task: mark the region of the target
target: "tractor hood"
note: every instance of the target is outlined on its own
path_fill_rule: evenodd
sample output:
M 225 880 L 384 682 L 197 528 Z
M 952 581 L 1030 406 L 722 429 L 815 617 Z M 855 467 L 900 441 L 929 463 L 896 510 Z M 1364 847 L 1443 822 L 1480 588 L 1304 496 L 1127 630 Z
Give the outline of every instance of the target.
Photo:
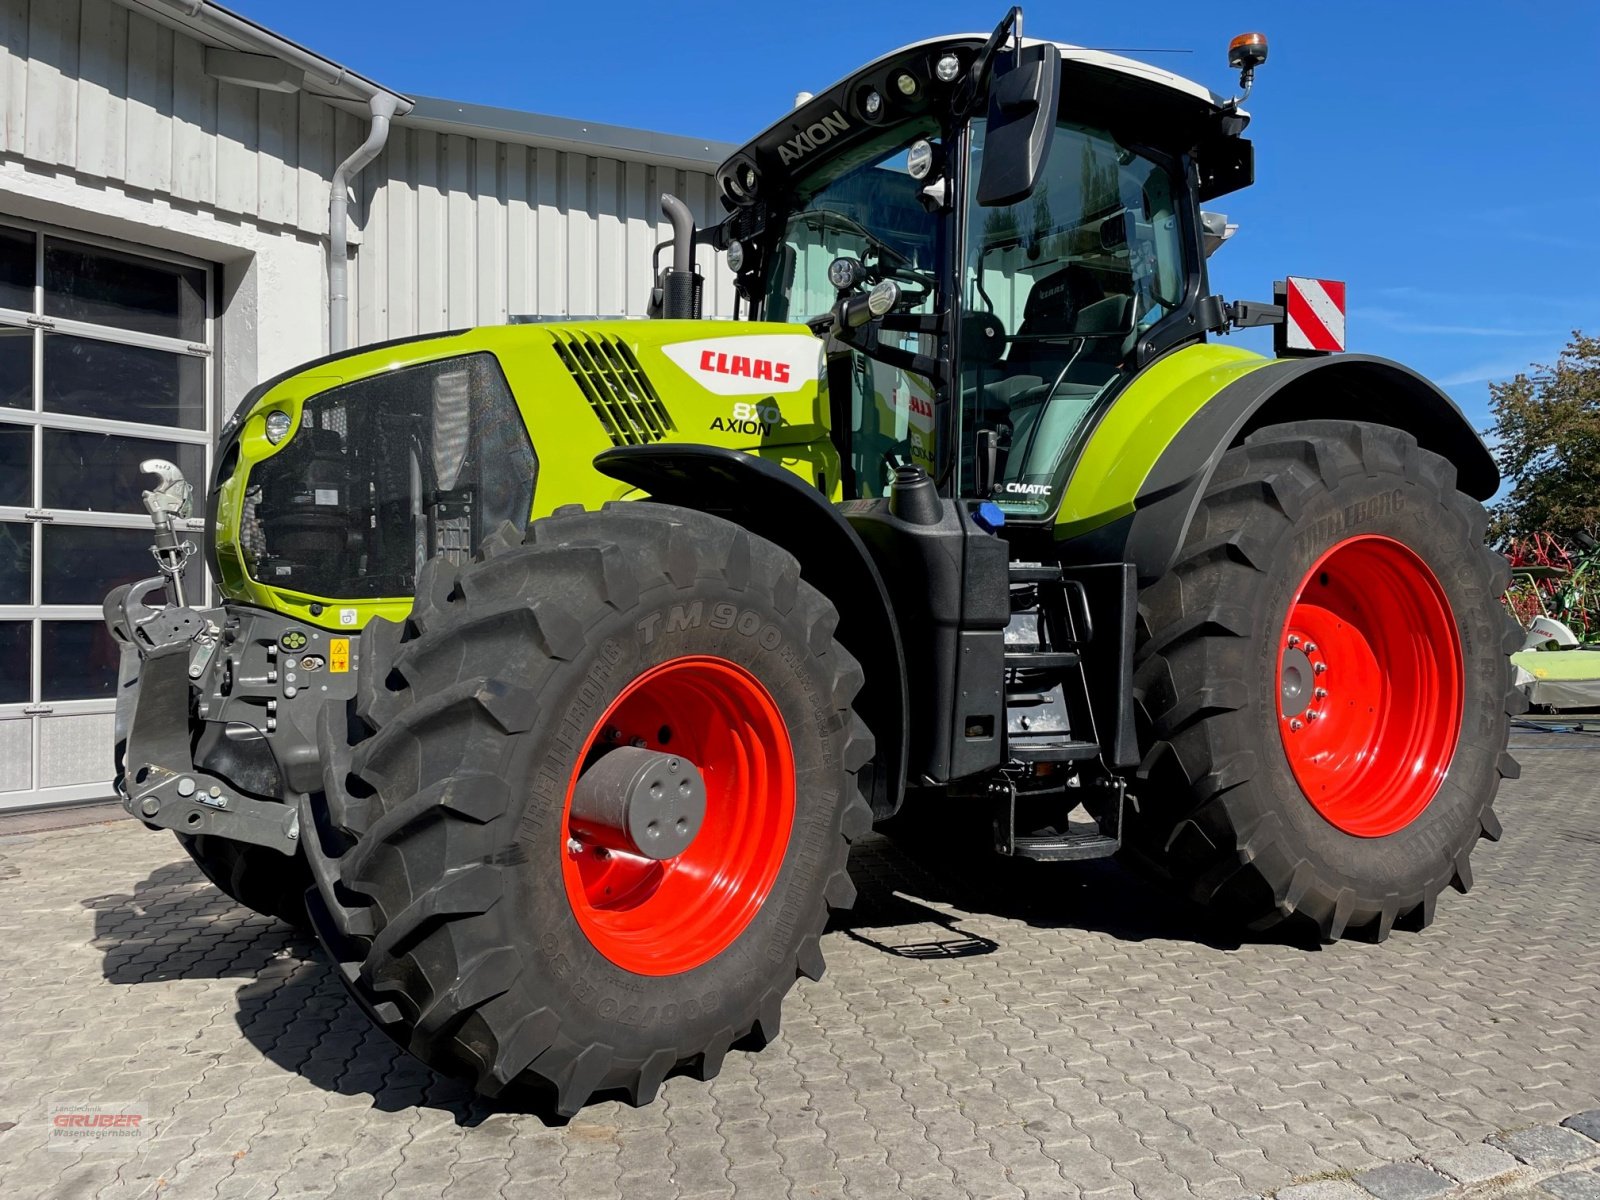
M 211 567 L 225 595 L 337 628 L 409 608 L 420 564 L 438 553 L 471 553 L 501 523 L 523 524 L 559 503 L 601 504 L 630 490 L 593 469 L 594 457 L 606 449 L 676 440 L 756 453 L 793 467 L 815 485 L 826 474 L 828 437 L 820 341 L 804 325 L 654 320 L 494 326 L 382 344 L 307 364 L 255 388 L 221 433 L 207 525 Z

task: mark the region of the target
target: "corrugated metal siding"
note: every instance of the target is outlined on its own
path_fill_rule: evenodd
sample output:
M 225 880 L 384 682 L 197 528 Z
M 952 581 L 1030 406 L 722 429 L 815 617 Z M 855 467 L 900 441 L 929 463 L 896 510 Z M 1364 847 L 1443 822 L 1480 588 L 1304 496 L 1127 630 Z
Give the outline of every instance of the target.
M 669 190 L 686 201 L 702 223 L 718 214 L 709 174 L 396 125 L 385 153 L 359 177 L 353 215 L 352 336 L 360 343 L 461 326 L 502 322 L 512 315 L 643 315 L 651 287 L 651 251 L 671 233 L 659 210 L 659 194 Z M 329 180 L 335 167 L 365 137 L 366 121 L 308 94 L 260 91 L 220 82 L 204 74 L 204 45 L 109 0 L 0 0 L 0 152 L 95 180 L 105 180 L 266 226 L 326 237 Z M 702 249 L 707 315 L 732 315 L 732 281 L 719 256 Z
M 327 181 L 335 165 L 365 137 L 365 121 L 306 93 L 271 93 L 220 82 L 205 74 L 203 45 L 111 0 L 0 0 L 0 97 L 5 107 L 0 150 L 97 180 L 107 180 L 213 210 L 319 236 L 327 234 Z
M 366 342 L 455 327 L 503 322 L 513 314 L 643 316 L 652 282 L 651 254 L 671 230 L 660 213 L 659 195 L 668 190 L 686 200 L 702 224 L 717 214 L 710 175 L 549 149 L 396 127 L 383 154 L 360 179 L 367 218 L 354 272 L 358 341 Z M 706 315 L 732 315 L 732 279 L 719 256 L 702 247 L 698 260 L 706 278 Z

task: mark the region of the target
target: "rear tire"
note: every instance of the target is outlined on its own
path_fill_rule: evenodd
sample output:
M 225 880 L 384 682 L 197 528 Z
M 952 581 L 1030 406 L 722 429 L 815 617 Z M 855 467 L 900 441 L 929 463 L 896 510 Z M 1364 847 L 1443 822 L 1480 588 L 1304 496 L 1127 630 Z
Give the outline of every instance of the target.
M 819 940 L 829 912 L 854 902 L 846 867 L 848 844 L 871 826 L 854 777 L 871 755 L 871 737 L 850 709 L 862 672 L 832 637 L 838 615 L 786 552 L 724 520 L 687 510 L 637 503 L 556 513 L 519 534 L 505 526 L 469 565 L 426 564 L 413 613 L 403 626 L 377 620 L 363 634 L 358 692 L 349 717 L 323 726 L 326 800 L 304 806 L 303 836 L 318 885 L 312 916 L 353 994 L 399 1043 L 437 1070 L 468 1078 L 483 1095 L 527 1092 L 570 1117 L 597 1091 L 617 1091 L 646 1104 L 672 1071 L 715 1076 L 730 1045 L 752 1034 L 762 1044 L 777 1034 L 781 1000 L 800 975 L 821 975 Z M 698 758 L 710 791 L 702 833 L 661 873 L 613 850 L 601 871 L 567 819 L 570 788 L 601 737 Z M 717 849 L 716 860 L 679 870 L 700 847 Z M 720 758 L 732 730 L 746 739 Z M 667 889 L 697 879 L 700 892 Z
M 306 892 L 313 884 L 303 854 L 288 856 L 270 848 L 209 835 L 189 835 L 178 833 L 177 838 L 202 872 L 217 888 L 242 905 L 258 913 L 279 919 L 302 932 L 310 932 L 311 926 L 305 905 Z
M 1524 708 L 1507 655 L 1519 645 L 1519 632 L 1498 603 L 1509 576 L 1506 561 L 1483 545 L 1483 507 L 1456 489 L 1454 467 L 1398 429 L 1356 422 L 1312 421 L 1263 428 L 1226 453 L 1203 498 L 1174 569 L 1141 594 L 1135 680 L 1143 755 L 1125 835 L 1126 853 L 1196 900 L 1260 931 L 1288 922 L 1310 925 L 1325 942 L 1357 931 L 1381 941 L 1397 922 L 1418 929 L 1429 923 L 1444 886 L 1471 887 L 1470 853 L 1480 837 L 1497 839 L 1501 830 L 1491 806 L 1501 779 L 1518 774 L 1506 750 L 1510 717 Z M 1338 664 L 1319 663 L 1328 649 L 1291 636 L 1306 611 L 1343 639 L 1364 626 L 1367 639 L 1354 639 L 1371 670 L 1354 701 L 1331 682 L 1351 680 L 1351 653 Z M 1348 562 L 1343 597 L 1309 609 L 1341 586 L 1324 564 Z M 1383 768 L 1384 749 L 1394 764 L 1426 758 L 1423 784 L 1402 767 Z M 1290 667 L 1290 646 L 1312 645 L 1314 659 Z M 1308 683 L 1328 683 L 1331 699 L 1299 689 L 1302 670 Z M 1349 743 L 1297 740 L 1331 734 L 1339 721 Z M 1436 627 L 1419 629 L 1429 611 L 1440 614 Z M 1413 592 L 1412 605 L 1379 599 Z

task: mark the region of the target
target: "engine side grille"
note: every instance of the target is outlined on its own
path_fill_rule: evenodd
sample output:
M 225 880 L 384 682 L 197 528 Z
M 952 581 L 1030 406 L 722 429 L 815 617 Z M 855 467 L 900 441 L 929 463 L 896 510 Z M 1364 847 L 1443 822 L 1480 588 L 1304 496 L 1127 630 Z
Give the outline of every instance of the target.
M 628 344 L 608 336 L 583 333 L 563 333 L 555 336 L 554 349 L 591 405 L 596 416 L 615 445 L 639 445 L 662 441 L 676 427 Z

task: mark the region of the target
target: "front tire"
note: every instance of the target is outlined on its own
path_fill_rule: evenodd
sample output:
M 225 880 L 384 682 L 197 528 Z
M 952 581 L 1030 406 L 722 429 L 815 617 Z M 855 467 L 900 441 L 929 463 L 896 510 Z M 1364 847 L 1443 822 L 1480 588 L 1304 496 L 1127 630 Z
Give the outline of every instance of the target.
M 644 1104 L 672 1071 L 715 1075 L 729 1046 L 750 1034 L 763 1043 L 777 1034 L 780 1003 L 799 975 L 821 975 L 819 940 L 830 909 L 848 907 L 855 895 L 845 869 L 848 843 L 871 825 L 854 776 L 871 755 L 871 737 L 850 707 L 862 673 L 832 636 L 838 615 L 782 549 L 716 517 L 639 502 L 562 513 L 490 539 L 478 559 L 458 570 L 437 559 L 425 567 L 414 612 L 403 626 L 376 621 L 364 635 L 359 687 L 349 723 L 324 728 L 326 803 L 307 803 L 304 836 L 318 886 L 312 914 L 351 991 L 393 1037 L 433 1068 L 470 1079 L 482 1094 L 536 1091 L 570 1117 L 597 1091 L 617 1090 Z M 695 761 L 707 781 L 705 824 L 682 854 L 664 863 L 591 845 L 570 819 L 574 782 L 607 744 L 631 744 Z
M 1484 546 L 1485 511 L 1455 487 L 1455 468 L 1398 429 L 1356 422 L 1310 421 L 1263 428 L 1226 453 L 1203 498 L 1174 569 L 1141 594 L 1135 682 L 1143 755 L 1125 842 L 1135 863 L 1152 867 L 1190 897 L 1260 931 L 1288 922 L 1310 925 L 1325 942 L 1357 930 L 1381 941 L 1398 921 L 1418 929 L 1431 921 L 1437 896 L 1448 885 L 1471 887 L 1470 853 L 1480 837 L 1499 838 L 1493 802 L 1500 780 L 1517 772 L 1506 750 L 1510 716 L 1522 709 L 1508 658 L 1519 636 L 1498 602 L 1509 576 L 1505 560 Z
M 302 854 L 287 856 L 274 849 L 210 835 L 190 835 L 178 833 L 177 838 L 202 872 L 217 888 L 242 905 L 258 913 L 279 919 L 303 933 L 309 933 L 311 928 L 304 897 L 313 883 Z

